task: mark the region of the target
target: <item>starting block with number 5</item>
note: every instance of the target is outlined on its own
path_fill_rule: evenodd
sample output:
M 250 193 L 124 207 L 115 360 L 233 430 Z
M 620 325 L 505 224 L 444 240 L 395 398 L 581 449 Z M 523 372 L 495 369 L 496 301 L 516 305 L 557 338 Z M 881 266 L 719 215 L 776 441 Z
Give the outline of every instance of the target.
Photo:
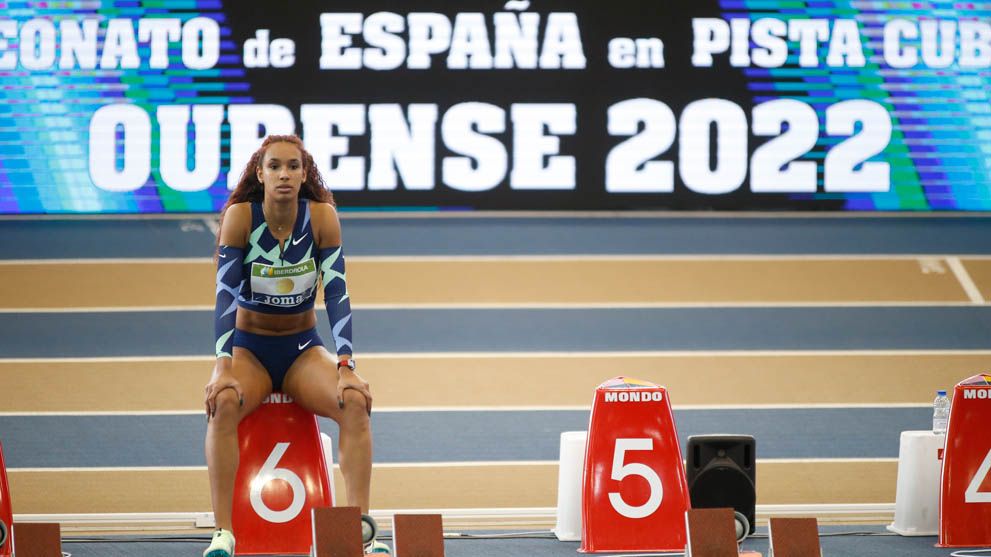
M 237 543 L 236 550 L 237 555 L 268 555 L 309 554 L 313 537 L 311 509 L 334 506 L 332 456 L 329 437 L 320 433 L 316 416 L 294 403 L 290 397 L 281 393 L 272 393 L 261 406 L 243 420 L 238 429 L 240 456 L 236 479 L 232 520 Z
M 939 547 L 991 546 L 991 436 L 988 431 L 991 420 L 991 374 L 982 374 L 970 378 L 956 385 L 953 396 L 943 458 L 940 498 L 939 529 Z
M 596 389 L 590 420 L 583 479 L 581 552 L 648 551 L 683 551 L 687 541 L 685 515 L 690 506 L 688 486 L 671 405 L 665 388 L 632 378 L 618 377 L 605 382 Z

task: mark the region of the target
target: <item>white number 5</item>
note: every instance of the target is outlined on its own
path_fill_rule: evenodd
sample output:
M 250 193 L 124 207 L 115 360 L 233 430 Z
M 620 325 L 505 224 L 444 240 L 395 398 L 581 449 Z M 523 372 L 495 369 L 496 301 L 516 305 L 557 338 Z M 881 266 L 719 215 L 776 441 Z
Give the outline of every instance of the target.
M 965 493 L 965 503 L 991 503 L 991 492 L 978 492 L 979 488 L 991 470 L 991 451 L 990 449 L 984 460 L 971 481 Z
M 644 518 L 655 512 L 659 507 L 663 498 L 663 487 L 660 479 L 655 471 L 645 464 L 639 463 L 624 464 L 626 451 L 651 451 L 653 443 L 651 438 L 621 438 L 616 440 L 612 466 L 611 479 L 619 481 L 626 477 L 631 475 L 643 477 L 648 483 L 650 490 L 649 498 L 644 504 L 636 507 L 626 503 L 618 492 L 608 492 L 610 502 L 615 510 L 624 517 L 636 519 Z

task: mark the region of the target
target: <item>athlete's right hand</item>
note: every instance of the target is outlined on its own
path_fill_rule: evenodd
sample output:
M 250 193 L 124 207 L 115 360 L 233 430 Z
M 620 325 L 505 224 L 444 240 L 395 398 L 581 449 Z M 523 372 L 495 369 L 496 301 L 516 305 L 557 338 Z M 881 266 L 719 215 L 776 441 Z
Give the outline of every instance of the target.
M 208 420 L 215 415 L 216 409 L 216 398 L 219 393 L 227 389 L 232 389 L 236 392 L 240 405 L 243 406 L 244 400 L 243 392 L 240 384 L 231 374 L 227 373 L 225 369 L 215 367 L 213 375 L 210 381 L 205 388 L 205 405 Z

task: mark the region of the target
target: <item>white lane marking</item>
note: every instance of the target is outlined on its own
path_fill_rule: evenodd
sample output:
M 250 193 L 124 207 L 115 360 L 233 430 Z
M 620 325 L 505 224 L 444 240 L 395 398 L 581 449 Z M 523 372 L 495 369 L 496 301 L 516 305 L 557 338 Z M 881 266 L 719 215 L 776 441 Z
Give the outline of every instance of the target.
M 961 261 L 958 257 L 948 257 L 947 260 L 948 265 L 964 290 L 968 296 L 971 302 L 978 304 L 985 304 L 986 302 L 980 291 L 972 279 Z
M 177 356 L 118 356 L 96 357 L 65 357 L 43 358 L 0 358 L 0 365 L 13 364 L 46 363 L 50 364 L 83 363 L 89 364 L 96 363 L 118 363 L 153 362 L 211 362 L 215 360 L 215 356 L 193 355 Z M 364 358 L 369 358 L 368 354 Z
M 427 352 L 384 352 L 362 353 L 361 360 L 378 359 L 514 359 L 518 358 L 541 359 L 578 358 L 584 359 L 649 358 L 727 358 L 750 357 L 768 358 L 781 357 L 857 357 L 874 356 L 879 357 L 902 356 L 982 356 L 991 355 L 991 350 L 983 349 L 911 349 L 897 350 L 887 349 L 869 350 L 736 350 L 714 351 L 709 350 L 633 351 L 596 351 L 592 352 L 572 351 L 496 352 L 473 351 Z M 80 357 L 0 358 L 0 364 L 63 363 L 109 363 L 172 362 L 212 362 L 216 357 L 205 355 L 172 355 L 168 356 L 116 356 Z
M 202 219 L 202 221 L 209 231 L 215 236 L 218 234 L 220 226 L 219 221 L 219 217 L 210 217 Z
M 692 212 L 653 209 L 600 211 L 580 210 L 556 211 L 504 210 L 453 210 L 447 211 L 410 209 L 401 211 L 357 210 L 339 210 L 339 218 L 394 220 L 415 219 L 435 219 L 500 220 L 515 219 L 538 220 L 559 220 L 580 217 L 619 220 L 653 219 L 706 220 L 759 220 L 776 221 L 799 220 L 919 220 L 934 219 L 979 220 L 983 214 L 962 211 L 942 213 L 937 217 L 928 212 L 890 212 L 848 211 L 843 212 L 787 211 L 703 211 Z M 180 221 L 203 216 L 202 213 L 86 214 L 14 214 L 0 215 L 0 221 L 47 220 L 96 221 L 136 221 L 145 220 L 168 221 Z
M 56 313 L 64 313 L 68 314 L 83 313 L 124 313 L 147 312 L 168 312 L 191 311 L 202 311 L 214 309 L 214 306 L 204 305 L 177 305 L 175 306 L 153 306 L 111 307 L 72 307 L 50 308 L 0 308 L 0 314 L 31 313 L 47 314 Z
M 0 260 L 0 266 L 8 265 L 12 266 L 23 265 L 70 265 L 87 264 L 106 265 L 129 264 L 157 264 L 212 263 L 213 259 L 209 257 L 178 257 L 176 258 L 78 258 L 56 259 L 16 259 Z
M 453 262 L 502 262 L 506 261 L 519 262 L 595 262 L 599 261 L 620 262 L 679 262 L 684 261 L 717 263 L 726 261 L 739 262 L 773 262 L 777 263 L 791 261 L 849 261 L 853 262 L 874 261 L 878 262 L 893 261 L 911 261 L 923 257 L 946 257 L 952 255 L 902 254 L 724 254 L 720 253 L 704 254 L 632 254 L 532 254 L 520 255 L 514 254 L 496 255 L 403 255 L 369 256 L 348 256 L 349 261 L 381 263 Z M 970 259 L 991 260 L 991 255 L 973 255 L 965 254 L 959 256 Z
M 540 466 L 555 467 L 559 465 L 559 460 L 538 461 L 534 460 L 509 460 L 505 461 L 450 461 L 394 463 L 372 463 L 372 469 L 425 468 L 470 468 L 524 466 Z M 21 473 L 54 473 L 77 472 L 112 472 L 207 471 L 207 466 L 152 466 L 148 467 L 103 467 L 7 468 L 8 472 Z M 898 458 L 770 458 L 764 459 L 758 458 L 755 462 L 766 464 L 848 464 L 871 463 L 898 463 Z M 338 463 L 334 463 L 335 468 L 339 468 Z
M 852 457 L 847 457 L 843 458 L 778 458 L 762 459 L 758 458 L 756 462 L 761 462 L 775 464 L 795 464 L 818 463 L 897 463 L 899 459 L 895 457 L 885 458 L 863 457 L 860 458 Z
M 947 307 L 972 307 L 976 301 L 866 301 L 838 302 L 646 302 L 586 302 L 580 303 L 560 302 L 450 303 L 352 304 L 352 309 L 368 311 L 423 310 L 474 310 L 497 309 L 544 310 L 567 309 L 703 309 L 816 308 Z M 193 311 L 211 311 L 215 309 L 213 305 L 178 305 L 174 306 L 69 307 L 48 308 L 42 307 L 0 308 L 0 314 L 36 313 L 40 314 L 168 312 Z M 978 305 L 989 305 L 981 300 Z M 322 306 L 318 311 L 327 311 Z
M 789 403 L 743 404 L 673 405 L 673 409 L 679 411 L 768 410 L 847 409 L 855 408 L 870 409 L 913 408 L 930 408 L 932 403 L 832 403 Z M 477 405 L 475 406 L 413 406 L 375 407 L 374 413 L 451 412 L 547 412 L 570 411 L 590 411 L 590 405 L 522 405 L 518 406 L 496 405 L 489 406 Z M 0 417 L 104 416 L 108 417 L 125 416 L 176 416 L 205 414 L 203 409 L 196 410 L 166 410 L 76 411 L 1 411 Z
M 712 262 L 732 261 L 737 262 L 760 261 L 779 262 L 792 260 L 801 261 L 881 261 L 887 260 L 906 261 L 931 258 L 961 257 L 978 260 L 991 260 L 991 255 L 972 254 L 756 254 L 575 254 L 479 255 L 475 254 L 457 255 L 381 255 L 373 256 L 351 255 L 347 256 L 348 261 L 379 263 L 494 262 L 540 262 L 551 261 L 555 262 L 610 261 L 614 262 L 687 261 Z M 175 257 L 171 258 L 68 258 L 36 259 L 0 259 L 0 265 L 39 265 L 92 264 L 111 265 L 131 263 L 170 264 L 192 263 L 197 264 L 213 264 L 213 257 Z

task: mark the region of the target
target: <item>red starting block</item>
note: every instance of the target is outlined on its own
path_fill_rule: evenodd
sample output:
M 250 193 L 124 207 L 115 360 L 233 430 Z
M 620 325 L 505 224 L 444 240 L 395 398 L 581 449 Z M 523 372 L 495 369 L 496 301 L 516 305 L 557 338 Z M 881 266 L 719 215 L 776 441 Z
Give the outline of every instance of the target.
M 394 557 L 445 557 L 442 514 L 396 514 L 393 518 L 393 533 Z
M 939 526 L 939 547 L 991 546 L 991 437 L 988 433 L 988 426 L 991 422 L 991 374 L 982 374 L 967 379 L 956 385 L 953 394 L 942 467 Z
M 3 456 L 2 444 L 0 444 L 0 557 L 12 557 L 11 527 L 13 523 L 12 508 L 7 480 L 5 464 Z
M 705 509 L 691 509 L 686 512 L 685 519 L 688 537 L 688 542 L 685 548 L 685 555 L 689 557 L 738 557 L 738 546 L 736 538 L 736 528 L 734 510 L 730 508 L 707 508 Z
M 63 555 L 61 548 L 60 523 L 14 523 L 13 528 L 13 543 L 16 557 L 59 557 Z
M 309 554 L 313 557 L 363 557 L 364 553 L 362 541 L 362 519 L 360 509 L 356 507 L 312 508 L 312 550 Z
M 637 379 L 617 377 L 597 387 L 591 413 L 583 479 L 582 526 L 583 531 L 581 552 L 643 551 L 683 551 L 687 542 L 685 518 L 690 502 L 684 466 L 670 401 L 665 388 Z
M 238 555 L 281 555 L 310 553 L 313 533 L 311 509 L 333 506 L 332 481 L 316 416 L 295 404 L 289 396 L 281 393 L 272 393 L 261 406 L 238 424 L 240 459 L 236 478 L 232 520 Z
M 770 518 L 768 528 L 770 552 L 768 556 L 779 557 L 821 557 L 822 553 L 819 536 L 817 519 L 813 517 L 807 518 Z

